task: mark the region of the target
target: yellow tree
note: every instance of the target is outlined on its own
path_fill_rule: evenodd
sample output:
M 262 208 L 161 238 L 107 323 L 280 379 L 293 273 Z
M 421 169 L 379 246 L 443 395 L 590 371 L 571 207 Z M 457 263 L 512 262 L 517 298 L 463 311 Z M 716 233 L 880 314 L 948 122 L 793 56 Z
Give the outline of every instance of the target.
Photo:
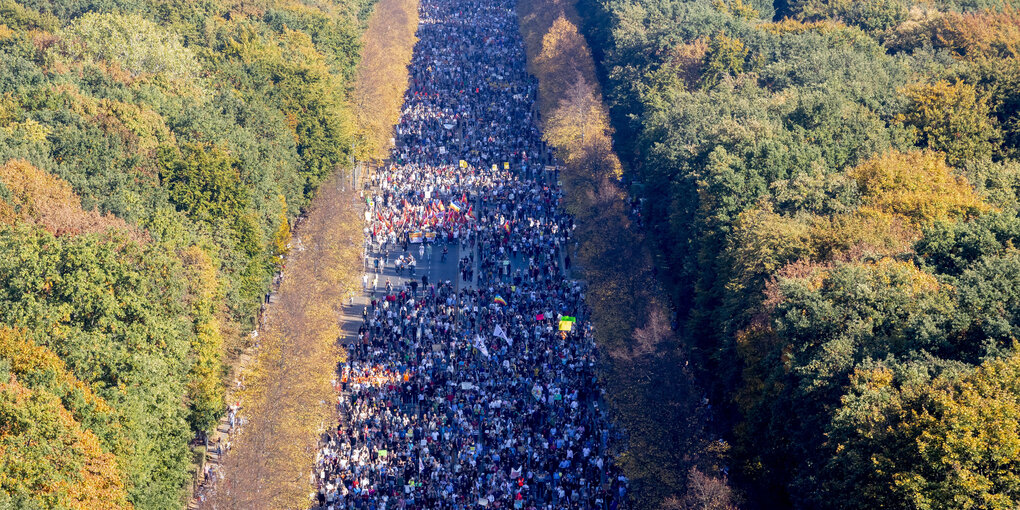
M 990 158 L 995 150 L 995 144 L 1002 136 L 990 114 L 991 110 L 986 98 L 979 96 L 977 89 L 973 86 L 962 82 L 953 84 L 945 81 L 940 81 L 933 84 L 914 84 L 903 91 L 909 101 L 906 113 L 900 117 L 903 122 L 916 128 L 919 143 L 933 150 L 945 152 L 951 164 Z
M 11 159 L 0 167 L 0 180 L 9 192 L 10 204 L 0 205 L 0 222 L 11 223 L 19 221 L 37 224 L 56 235 L 75 234 L 94 232 L 103 232 L 109 229 L 116 229 L 124 232 L 135 241 L 145 241 L 147 236 L 110 214 L 102 215 L 95 211 L 83 211 L 79 197 L 73 191 L 67 182 L 36 167 L 24 160 Z
M 919 151 L 904 153 L 893 151 L 873 158 L 848 171 L 848 176 L 857 181 L 867 207 L 883 212 L 905 216 L 914 225 L 926 225 L 934 222 L 969 217 L 991 209 L 975 192 L 966 179 L 955 174 L 947 164 L 941 154 L 928 151 Z
M 29 507 L 90 510 L 131 508 L 124 485 L 124 477 L 117 455 L 126 449 L 116 414 L 105 401 L 70 373 L 55 353 L 28 340 L 22 331 L 0 328 L 0 459 L 0 505 L 7 504 L 16 508 Z
M 356 276 L 362 263 L 360 250 L 362 234 L 357 196 L 351 188 L 340 188 L 341 176 L 335 176 L 321 187 L 301 231 L 301 250 L 290 255 L 277 299 L 268 314 L 252 366 L 241 374 L 246 387 L 241 395 L 242 416 L 247 420 L 223 464 L 225 478 L 217 486 L 211 504 L 220 509 L 257 509 L 300 508 L 306 507 L 311 489 L 310 469 L 314 462 L 318 437 L 333 420 L 335 394 L 332 383 L 341 354 L 336 343 L 341 334 L 339 320 L 343 299 L 356 288 Z
M 356 79 L 351 99 L 362 145 L 357 148 L 357 157 L 382 159 L 386 157 L 394 125 L 398 122 L 401 104 L 408 82 L 407 66 L 410 62 L 414 45 L 417 40 L 415 33 L 418 25 L 418 0 L 382 0 L 375 4 L 375 10 L 362 39 L 363 45 L 361 58 L 356 73 Z

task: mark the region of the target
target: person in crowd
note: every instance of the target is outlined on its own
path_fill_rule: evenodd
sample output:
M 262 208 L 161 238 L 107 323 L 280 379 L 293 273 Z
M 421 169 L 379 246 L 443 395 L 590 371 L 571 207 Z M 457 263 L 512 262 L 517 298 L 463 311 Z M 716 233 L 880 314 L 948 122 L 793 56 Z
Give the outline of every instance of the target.
M 374 246 L 390 246 L 403 252 L 394 260 L 398 276 L 407 266 L 411 281 L 386 282 L 384 298 L 373 297 L 341 370 L 337 426 L 325 434 L 315 463 L 319 506 L 333 510 L 376 509 L 464 510 L 481 508 L 522 509 L 615 509 L 625 506 L 626 481 L 609 456 L 610 428 L 596 374 L 598 360 L 582 283 L 566 278 L 569 259 L 565 252 L 575 224 L 560 207 L 563 194 L 545 167 L 552 159 L 533 118 L 537 83 L 528 73 L 512 0 L 421 0 L 419 36 L 410 67 L 410 78 L 390 163 L 377 173 L 369 190 L 368 234 Z M 459 282 L 414 277 L 416 264 L 408 245 L 432 241 L 443 244 L 443 263 L 450 243 L 458 248 Z M 431 258 L 431 248 L 419 247 L 418 259 Z

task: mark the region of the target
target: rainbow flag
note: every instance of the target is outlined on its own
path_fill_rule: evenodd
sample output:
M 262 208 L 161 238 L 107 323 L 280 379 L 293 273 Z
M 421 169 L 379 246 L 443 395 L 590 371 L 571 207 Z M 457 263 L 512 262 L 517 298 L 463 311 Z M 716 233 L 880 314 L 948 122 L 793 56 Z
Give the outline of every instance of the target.
M 493 300 L 493 302 L 502 305 L 507 305 L 507 303 L 501 296 L 497 295 Z

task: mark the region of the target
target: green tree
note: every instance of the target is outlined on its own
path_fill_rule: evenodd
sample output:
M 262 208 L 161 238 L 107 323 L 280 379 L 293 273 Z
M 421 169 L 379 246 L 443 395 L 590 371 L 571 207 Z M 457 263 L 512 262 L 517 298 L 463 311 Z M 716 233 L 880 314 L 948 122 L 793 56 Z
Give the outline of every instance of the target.
M 827 465 L 833 496 L 846 489 L 866 497 L 838 499 L 842 508 L 887 508 L 1006 509 L 1015 507 L 1020 496 L 1020 478 L 1017 461 L 1020 456 L 1020 377 L 1016 354 L 1003 358 L 992 358 L 973 369 L 944 370 L 937 375 L 917 364 L 910 364 L 891 370 L 879 364 L 857 372 L 852 379 L 852 388 L 832 422 L 829 444 L 833 456 Z
M 749 50 L 739 38 L 730 37 L 721 32 L 712 37 L 709 42 L 709 49 L 705 56 L 704 69 L 701 79 L 702 85 L 710 87 L 720 82 L 723 78 L 735 76 L 746 71 L 748 67 Z
M 794 0 L 789 2 L 792 11 L 797 18 L 808 21 L 813 21 L 821 19 L 832 19 L 844 22 L 849 25 L 857 26 L 867 31 L 875 31 L 889 29 L 906 20 L 908 13 L 908 4 L 906 0 Z
M 125 484 L 133 503 L 141 507 L 162 508 L 177 506 L 186 477 L 188 428 L 183 400 L 188 369 L 189 321 L 182 306 L 183 290 L 179 262 L 153 245 L 144 247 L 110 234 L 94 234 L 56 238 L 43 230 L 18 227 L 0 229 L 0 252 L 14 255 L 0 259 L 0 322 L 31 331 L 31 338 L 60 356 L 74 376 L 87 383 L 123 417 L 125 439 L 132 447 L 120 461 L 129 481 Z
M 918 132 L 918 143 L 933 150 L 945 152 L 950 163 L 955 164 L 967 161 L 990 158 L 995 150 L 995 144 L 1001 137 L 986 101 L 979 96 L 974 86 L 963 83 L 951 84 L 943 80 L 931 85 L 916 85 L 906 88 L 905 93 L 910 102 L 901 118 L 907 124 L 915 127 Z
M 198 64 L 192 52 L 181 43 L 177 35 L 166 31 L 150 21 L 138 15 L 127 15 L 111 13 L 90 13 L 80 16 L 59 32 L 63 40 L 62 50 L 68 59 L 101 59 L 120 65 L 133 74 L 162 74 L 177 81 L 193 78 L 198 70 Z

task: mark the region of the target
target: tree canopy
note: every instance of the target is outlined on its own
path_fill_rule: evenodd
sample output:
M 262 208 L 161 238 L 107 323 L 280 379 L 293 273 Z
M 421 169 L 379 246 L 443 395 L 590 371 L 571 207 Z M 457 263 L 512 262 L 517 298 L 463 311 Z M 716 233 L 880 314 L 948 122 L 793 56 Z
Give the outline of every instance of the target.
M 657 265 L 678 318 L 675 331 L 690 354 L 690 369 L 717 410 L 712 432 L 733 445 L 723 458 L 731 481 L 748 499 L 791 508 L 1010 508 L 1020 503 L 1015 474 L 1015 366 L 1018 187 L 1018 4 L 1009 1 L 819 0 L 760 2 L 714 0 L 580 0 L 581 28 L 595 58 L 623 168 L 622 181 L 637 200 Z M 689 472 L 681 481 L 635 463 L 629 476 L 643 480 L 638 498 L 650 508 L 681 503 L 706 490 L 703 472 Z
M 266 2 L 127 0 L 0 0 L 0 391 L 0 450 L 5 461 L 0 478 L 0 506 L 23 508 L 182 508 L 195 468 L 188 444 L 196 435 L 212 429 L 224 411 L 228 368 L 245 346 L 273 276 L 285 263 L 292 225 L 327 177 L 347 171 L 356 136 L 350 94 L 360 56 L 361 36 L 373 7 L 372 1 Z

